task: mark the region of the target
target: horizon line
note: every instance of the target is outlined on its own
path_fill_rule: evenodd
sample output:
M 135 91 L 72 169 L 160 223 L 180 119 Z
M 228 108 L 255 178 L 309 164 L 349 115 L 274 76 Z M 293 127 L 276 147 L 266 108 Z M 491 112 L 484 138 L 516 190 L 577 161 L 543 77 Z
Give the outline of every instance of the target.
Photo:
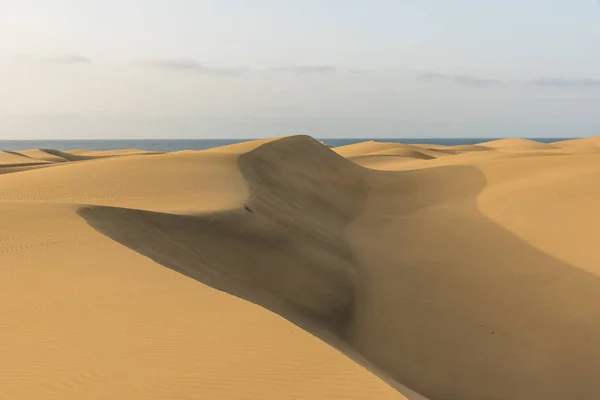
M 578 139 L 597 136 L 599 135 L 585 136 L 501 136 L 479 137 L 436 137 L 432 136 L 422 137 L 322 137 L 307 135 L 315 139 L 326 140 L 393 140 L 404 139 L 413 140 L 422 139 L 426 140 L 439 139 L 450 140 L 463 139 L 467 140 L 480 139 L 487 139 L 491 140 L 504 139 L 512 139 L 516 138 L 533 140 L 538 139 Z M 115 141 L 148 140 L 163 141 L 202 140 L 260 140 L 280 137 L 299 136 L 297 135 L 284 135 L 280 136 L 259 137 L 247 138 L 236 138 L 232 137 L 224 138 L 150 138 L 146 137 L 142 138 L 90 138 L 86 139 L 74 138 L 35 138 L 13 139 L 0 139 L 0 141 L 108 141 L 106 140 Z

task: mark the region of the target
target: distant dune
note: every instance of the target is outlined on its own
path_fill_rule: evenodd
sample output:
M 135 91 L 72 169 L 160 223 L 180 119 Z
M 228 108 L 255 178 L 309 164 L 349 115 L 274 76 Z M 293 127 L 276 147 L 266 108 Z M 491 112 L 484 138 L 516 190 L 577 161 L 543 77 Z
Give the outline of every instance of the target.
M 4 151 L 0 150 L 0 167 L 10 167 L 32 165 L 38 165 L 47 163 L 47 160 L 33 158 L 21 153 L 6 150 Z
M 158 154 L 135 150 L 102 152 L 42 150 L 0 153 L 0 329 L 0 399 L 402 399 L 415 400 L 514 399 L 532 400 L 595 399 L 600 389 L 600 256 L 597 244 L 600 230 L 600 149 L 598 137 L 548 144 L 520 139 L 506 139 L 469 146 L 412 145 L 371 141 L 331 149 L 308 136 L 297 136 L 235 144 L 215 149 Z
M 586 138 L 571 140 L 557 142 L 553 143 L 554 146 L 567 149 L 572 152 L 580 150 L 587 151 L 598 151 L 600 148 L 600 137 L 589 137 L 591 138 Z
M 553 144 L 549 143 L 543 143 L 532 140 L 527 139 L 515 138 L 511 138 L 507 139 L 503 139 L 486 142 L 479 145 L 493 149 L 505 150 L 510 151 L 535 150 L 544 150 L 556 148 Z

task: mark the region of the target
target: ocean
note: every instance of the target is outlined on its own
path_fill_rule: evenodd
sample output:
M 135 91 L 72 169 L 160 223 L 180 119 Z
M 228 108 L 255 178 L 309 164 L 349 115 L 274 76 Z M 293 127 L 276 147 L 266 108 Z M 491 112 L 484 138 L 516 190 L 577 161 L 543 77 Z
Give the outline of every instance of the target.
M 67 150 L 83 149 L 94 150 L 109 150 L 129 148 L 133 148 L 152 151 L 167 152 L 183 150 L 202 150 L 247 141 L 253 139 L 163 139 L 159 140 L 147 139 L 107 140 L 0 140 L 0 150 L 11 150 L 15 151 L 29 149 L 44 149 Z M 368 138 L 325 138 L 318 139 L 331 146 L 335 147 L 370 140 L 385 142 L 400 142 L 410 144 L 468 145 L 493 140 L 494 138 Z M 573 138 L 535 138 L 531 140 L 548 143 L 555 141 L 565 140 Z

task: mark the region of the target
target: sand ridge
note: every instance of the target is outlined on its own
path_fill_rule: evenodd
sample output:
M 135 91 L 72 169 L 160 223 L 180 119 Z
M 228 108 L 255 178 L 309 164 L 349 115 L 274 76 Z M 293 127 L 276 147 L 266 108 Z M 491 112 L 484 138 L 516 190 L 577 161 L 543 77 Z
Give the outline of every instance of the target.
M 51 162 L 51 163 L 66 162 L 70 160 L 55 154 L 51 154 L 54 152 L 52 150 L 36 149 L 31 149 L 29 150 L 19 151 L 18 153 L 24 156 L 37 160 Z
M 20 153 L 6 150 L 2 151 L 0 149 L 0 167 L 11 167 L 15 166 L 36 165 L 43 164 L 47 161 L 33 158 Z
M 508 138 L 506 139 L 502 139 L 481 143 L 480 145 L 488 148 L 497 149 L 502 149 L 510 151 L 535 150 L 542 150 L 555 148 L 555 146 L 551 144 L 547 143 L 543 143 L 532 140 L 519 138 Z
M 158 152 L 149 151 L 134 149 L 127 149 L 98 151 L 80 150 L 64 151 L 49 149 L 32 149 L 16 151 L 4 150 L 0 150 L 0 175 L 31 170 L 65 163 L 78 162 L 106 158 L 120 157 L 134 155 L 148 155 L 161 154 Z
M 3 286 L 0 310 L 3 336 L 0 375 L 0 398 L 60 399 L 71 398 L 157 398 L 300 399 L 401 399 L 405 397 L 360 365 L 276 314 L 183 276 L 105 235 L 86 220 L 100 211 L 102 222 L 125 227 L 126 239 L 158 244 L 157 250 L 166 250 L 160 246 L 161 231 L 172 234 L 166 245 L 181 234 L 174 261 L 185 267 L 185 240 L 201 247 L 189 249 L 193 254 L 212 241 L 210 235 L 202 240 L 192 234 L 203 228 L 197 221 L 204 221 L 211 235 L 224 214 L 242 217 L 235 224 L 251 215 L 244 207 L 250 189 L 238 167 L 239 152 L 218 152 L 183 152 L 151 156 L 130 156 L 64 163 L 46 169 L 2 175 L 0 193 L 0 261 Z M 214 267 L 211 257 L 236 256 L 235 237 L 218 237 L 213 254 L 195 254 Z M 258 244 L 281 241 L 275 237 L 253 237 L 251 230 L 238 246 L 255 251 L 255 257 L 264 257 Z M 312 297 L 298 292 L 295 308 L 311 307 Z M 234 281 L 233 270 L 225 270 L 224 282 Z M 274 290 L 282 291 L 274 282 L 264 287 Z M 303 264 L 311 264 L 305 259 L 296 271 L 302 276 Z M 285 252 L 280 251 L 279 262 L 286 262 Z M 214 279 L 219 269 L 205 272 Z M 262 283 L 260 273 L 253 280 Z
M 464 147 L 371 142 L 330 149 L 306 135 L 238 144 L 210 150 L 148 155 L 127 155 L 54 163 L 47 167 L 0 175 L 0 266 L 0 280 L 3 284 L 0 319 L 4 336 L 1 352 L 7 361 L 0 368 L 0 398 L 70 398 L 393 399 L 590 399 L 600 391 L 594 371 L 600 369 L 600 289 L 600 254 L 594 240 L 600 233 L 598 215 L 594 210 L 600 199 L 600 157 L 591 140 L 575 146 L 560 144 L 545 145 L 513 140 Z

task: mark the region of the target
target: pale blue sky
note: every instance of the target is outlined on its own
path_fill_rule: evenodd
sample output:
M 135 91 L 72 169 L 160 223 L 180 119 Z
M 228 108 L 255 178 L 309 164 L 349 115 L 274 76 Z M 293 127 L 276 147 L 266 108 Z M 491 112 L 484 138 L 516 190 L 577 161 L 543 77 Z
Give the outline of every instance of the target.
M 257 137 L 304 133 L 319 137 L 561 137 L 600 135 L 600 2 L 596 0 L 451 0 L 103 0 L 0 0 L 0 139 L 53 138 L 180 138 Z

